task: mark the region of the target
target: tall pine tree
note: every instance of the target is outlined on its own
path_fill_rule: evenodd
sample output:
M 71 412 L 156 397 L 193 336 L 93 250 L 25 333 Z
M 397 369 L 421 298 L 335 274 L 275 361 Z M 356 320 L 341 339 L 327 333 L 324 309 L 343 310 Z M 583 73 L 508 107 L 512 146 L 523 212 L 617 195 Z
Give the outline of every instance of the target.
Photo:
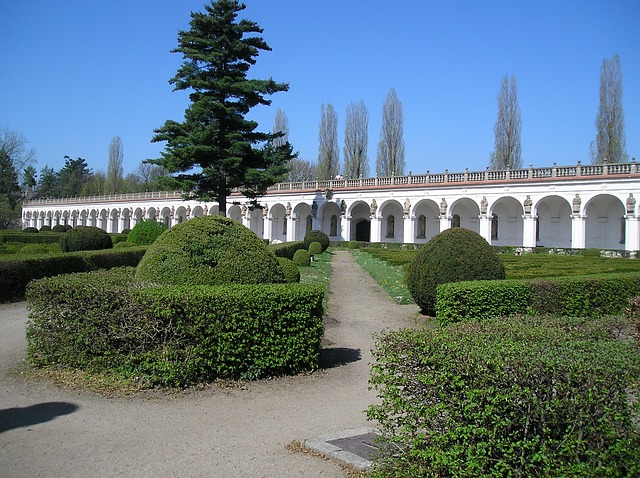
M 236 188 L 253 201 L 266 192 L 267 187 L 283 179 L 287 172 L 286 163 L 295 157 L 290 143 L 274 144 L 274 140 L 280 137 L 281 133 L 257 132 L 258 123 L 244 118 L 254 106 L 271 104 L 266 96 L 288 89 L 288 85 L 270 80 L 250 79 L 247 74 L 260 52 L 272 50 L 260 35 L 263 31 L 255 22 L 244 19 L 237 20 L 238 13 L 244 9 L 245 5 L 233 0 L 219 0 L 205 6 L 205 13 L 191 13 L 190 30 L 178 32 L 178 46 L 173 52 L 183 54 L 184 62 L 170 82 L 176 90 L 190 90 L 190 104 L 186 110 L 183 123 L 169 120 L 154 133 L 153 142 L 167 141 L 162 158 L 152 161 L 167 169 L 171 175 L 168 179 L 175 187 L 184 191 L 186 197 L 218 201 L 220 215 L 226 215 L 226 197 Z

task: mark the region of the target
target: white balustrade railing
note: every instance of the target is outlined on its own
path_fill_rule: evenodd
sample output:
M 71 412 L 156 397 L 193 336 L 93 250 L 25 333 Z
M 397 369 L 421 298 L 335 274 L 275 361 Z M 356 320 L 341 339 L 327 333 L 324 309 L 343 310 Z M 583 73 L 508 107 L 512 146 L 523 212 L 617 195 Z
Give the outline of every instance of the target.
M 582 177 L 631 175 L 640 173 L 640 164 L 634 162 L 629 163 L 590 165 L 582 165 L 579 161 L 576 166 L 557 166 L 538 168 L 497 170 L 471 171 L 451 173 L 447 171 L 443 173 L 433 174 L 428 173 L 416 175 L 350 179 L 344 179 L 317 181 L 302 181 L 276 184 L 268 188 L 268 193 L 287 191 L 301 191 L 335 189 L 351 189 L 377 187 L 412 186 L 420 186 L 432 184 L 463 183 L 521 180 L 535 180 L 543 178 L 573 178 Z M 166 198 L 171 199 L 182 198 L 184 193 L 172 191 L 147 191 L 145 192 L 62 198 L 42 198 L 25 200 L 24 205 L 66 204 L 100 202 L 110 202 Z

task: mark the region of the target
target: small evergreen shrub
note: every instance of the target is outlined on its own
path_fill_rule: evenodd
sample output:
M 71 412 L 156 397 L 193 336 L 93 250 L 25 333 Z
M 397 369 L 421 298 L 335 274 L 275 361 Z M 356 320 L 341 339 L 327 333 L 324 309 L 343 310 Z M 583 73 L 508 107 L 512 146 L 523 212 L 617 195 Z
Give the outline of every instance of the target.
M 293 242 L 288 242 L 277 244 L 270 244 L 269 248 L 276 256 L 281 257 L 285 257 L 289 259 L 293 259 L 294 252 L 305 247 L 303 241 L 295 241 Z
M 286 283 L 300 283 L 300 272 L 298 266 L 291 260 L 285 257 L 277 257 L 279 264 L 282 269 L 284 274 L 284 278 Z
M 92 226 L 78 226 L 61 237 L 60 242 L 60 247 L 62 252 L 71 252 L 95 250 L 109 249 L 113 247 L 113 242 L 111 237 L 107 232 L 100 228 Z
M 37 233 L 39 232 L 37 228 L 33 227 L 27 227 L 23 229 L 23 232 L 28 233 Z
M 57 224 L 53 226 L 51 230 L 53 232 L 62 233 L 67 232 L 67 229 L 65 225 L 61 224 Z
M 436 289 L 438 285 L 453 282 L 473 280 L 505 279 L 504 265 L 497 254 L 482 236 L 470 230 L 462 228 L 450 228 L 436 235 L 426 244 L 419 249 L 407 267 L 406 282 L 411 295 L 424 314 L 435 316 Z
M 126 248 L 131 247 L 137 247 L 135 246 L 137 245 L 127 241 L 122 241 L 115 244 L 114 245 L 114 249 Z
M 631 342 L 615 332 L 628 325 L 614 319 L 522 317 L 466 322 L 445 327 L 391 332 L 377 338 L 371 382 L 382 402 L 369 408 L 368 417 L 376 422 L 384 444 L 374 462 L 372 477 L 525 477 L 584 477 L 588 478 L 640 476 L 638 418 L 640 414 L 640 402 L 632 397 L 640 380 L 640 355 Z
M 168 229 L 164 223 L 156 221 L 155 219 L 149 219 L 140 222 L 134 226 L 132 230 L 128 234 L 126 240 L 136 245 L 147 245 L 151 244 L 164 232 Z
M 297 266 L 302 267 L 309 266 L 310 264 L 310 256 L 308 251 L 303 249 L 300 249 L 295 252 L 293 259 L 294 264 Z
M 136 280 L 161 284 L 183 285 L 259 284 L 284 282 L 283 272 L 275 256 L 257 235 L 237 221 L 221 216 L 201 216 L 179 224 L 166 232 L 150 245 L 145 256 L 137 268 Z
M 322 251 L 325 251 L 329 246 L 330 240 L 327 234 L 319 230 L 312 230 L 305 235 L 303 240 L 304 246 L 307 250 L 312 242 L 319 242 L 322 246 Z
M 51 231 L 51 227 L 47 225 L 43 225 L 40 229 L 39 231 L 42 232 L 49 232 Z
M 312 242 L 309 246 L 308 250 L 309 254 L 321 254 L 323 251 L 322 245 L 318 242 Z
M 121 234 L 125 234 L 128 235 L 130 233 L 131 229 L 129 228 L 124 228 L 121 232 Z
M 73 228 L 74 227 L 69 224 L 68 224 L 64 226 L 65 228 L 65 232 L 67 232 L 73 229 Z

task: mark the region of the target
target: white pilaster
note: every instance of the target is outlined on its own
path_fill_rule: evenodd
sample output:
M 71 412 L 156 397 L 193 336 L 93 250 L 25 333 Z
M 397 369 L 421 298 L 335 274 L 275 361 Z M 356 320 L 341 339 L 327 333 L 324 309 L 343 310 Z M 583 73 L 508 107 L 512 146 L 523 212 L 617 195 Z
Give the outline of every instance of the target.
M 491 217 L 486 215 L 479 215 L 479 234 L 491 245 Z
M 381 218 L 376 217 L 371 219 L 370 242 L 382 242 L 382 222 Z
M 640 250 L 640 218 L 634 215 L 625 215 L 625 251 L 636 251 Z
M 415 243 L 415 238 L 416 234 L 415 231 L 416 217 L 405 216 L 403 221 L 404 225 L 404 231 L 403 229 L 404 239 L 404 243 L 411 243 L 411 244 Z
M 534 248 L 536 245 L 536 217 L 529 214 L 522 215 L 523 221 L 523 242 L 522 246 L 526 248 Z
M 586 229 L 586 215 L 574 214 L 571 217 L 572 221 L 571 222 L 572 227 L 571 240 L 571 248 L 576 249 L 585 247 L 586 239 L 585 235 Z

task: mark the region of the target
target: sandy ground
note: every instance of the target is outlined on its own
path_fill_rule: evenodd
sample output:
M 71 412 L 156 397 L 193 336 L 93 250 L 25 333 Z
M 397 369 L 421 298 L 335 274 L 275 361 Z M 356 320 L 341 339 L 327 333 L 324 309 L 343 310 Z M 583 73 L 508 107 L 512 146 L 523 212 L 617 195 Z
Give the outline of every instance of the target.
M 330 288 L 323 357 L 326 368 L 309 375 L 248 383 L 243 387 L 223 389 L 217 386 L 171 395 L 154 393 L 122 398 L 108 398 L 82 390 L 74 390 L 35 380 L 24 380 L 16 371 L 23 367 L 25 352 L 26 303 L 0 305 L 0 477 L 345 477 L 345 472 L 333 462 L 285 449 L 291 441 L 368 425 L 364 411 L 376 400 L 375 392 L 368 389 L 373 334 L 382 330 L 413 326 L 417 306 L 394 305 L 384 292 L 346 251 L 335 251 L 332 260 L 333 273 Z

